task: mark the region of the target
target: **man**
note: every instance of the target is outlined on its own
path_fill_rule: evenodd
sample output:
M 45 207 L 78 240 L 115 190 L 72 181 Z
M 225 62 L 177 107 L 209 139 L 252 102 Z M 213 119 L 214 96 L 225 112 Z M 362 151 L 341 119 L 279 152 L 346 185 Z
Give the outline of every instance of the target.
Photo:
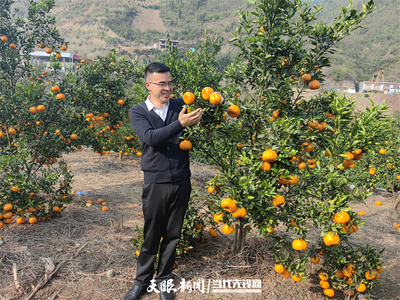
M 131 123 L 142 144 L 141 168 L 144 175 L 144 180 L 142 197 L 144 221 L 144 240 L 137 264 L 136 277 L 134 281 L 134 285 L 125 296 L 125 300 L 131 300 L 138 299 L 145 293 L 153 278 L 155 260 L 159 249 L 159 258 L 157 272 L 155 280 L 159 290 L 171 276 L 175 260 L 176 247 L 179 242 L 183 220 L 187 207 L 191 191 L 189 161 L 189 152 L 180 150 L 179 145 L 184 128 L 198 123 L 202 115 L 202 109 L 197 109 L 190 113 L 186 113 L 186 107 L 182 99 L 171 99 L 173 84 L 168 66 L 154 61 L 145 68 L 145 84 L 150 93 L 146 101 L 139 105 L 132 107 L 129 112 Z M 160 299 L 175 299 L 175 293 L 161 288 Z

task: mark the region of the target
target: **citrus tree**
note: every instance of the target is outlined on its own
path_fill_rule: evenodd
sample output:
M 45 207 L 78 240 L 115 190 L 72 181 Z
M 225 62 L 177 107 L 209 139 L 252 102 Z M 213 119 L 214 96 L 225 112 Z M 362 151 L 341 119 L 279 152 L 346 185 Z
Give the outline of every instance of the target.
M 126 101 L 129 95 L 130 86 L 128 81 L 136 79 L 139 68 L 135 62 L 131 62 L 124 58 L 117 59 L 116 51 L 110 51 L 107 55 L 92 62 L 86 59 L 82 59 L 75 72 L 66 73 L 62 71 L 59 52 L 67 49 L 55 26 L 55 19 L 48 16 L 48 12 L 54 5 L 54 1 L 43 0 L 39 2 L 28 1 L 26 18 L 19 17 L 16 11 L 11 10 L 12 1 L 2 2 L 0 55 L 1 59 L 0 80 L 0 99 L 2 108 L 0 115 L 0 226 L 16 221 L 20 223 L 34 223 L 61 212 L 65 204 L 72 199 L 70 193 L 73 178 L 62 158 L 62 154 L 79 149 L 84 145 L 102 153 L 107 150 L 134 152 L 139 146 L 130 126 L 118 131 L 125 122 L 129 124 L 128 113 L 129 105 Z M 50 70 L 46 71 L 31 61 L 30 55 L 36 47 L 45 48 L 46 53 L 50 54 Z
M 227 71 L 229 77 L 236 86 L 249 90 L 247 98 L 234 93 L 232 88 L 214 90 L 210 87 L 205 87 L 200 95 L 187 94 L 187 103 L 195 107 L 213 107 L 212 116 L 204 120 L 198 126 L 187 128 L 185 137 L 208 157 L 210 162 L 220 167 L 219 175 L 208 182 L 209 199 L 208 203 L 214 229 L 221 222 L 223 234 L 235 234 L 233 241 L 233 250 L 235 254 L 243 249 L 246 232 L 255 227 L 261 235 L 269 238 L 276 262 L 276 271 L 287 277 L 291 275 L 294 281 L 300 281 L 306 274 L 306 266 L 309 262 L 322 263 L 321 285 L 326 296 L 334 296 L 334 289 L 354 288 L 361 293 L 371 286 L 382 270 L 378 250 L 354 246 L 350 242 L 351 236 L 363 222 L 349 206 L 350 202 L 363 200 L 370 194 L 368 190 L 350 189 L 345 170 L 354 166 L 354 162 L 362 158 L 363 153 L 373 148 L 390 130 L 385 104 L 364 112 L 354 113 L 354 101 L 333 92 L 321 93 L 307 99 L 303 96 L 306 89 L 319 89 L 324 76 L 321 69 L 329 65 L 329 55 L 334 52 L 333 46 L 352 31 L 359 27 L 360 22 L 374 9 L 372 0 L 359 12 L 350 5 L 342 8 L 340 15 L 335 18 L 332 25 L 317 22 L 316 14 L 322 7 L 296 1 L 278 0 L 255 0 L 255 11 L 240 12 L 239 26 L 232 41 L 239 50 L 237 62 L 229 67 Z M 182 152 L 188 148 L 184 143 Z M 215 236 L 215 229 L 209 233 Z
M 85 128 L 82 133 L 80 142 L 102 155 L 109 153 L 112 151 L 128 155 L 137 152 L 140 146 L 138 139 L 133 130 L 129 120 L 128 112 L 130 107 L 142 101 L 146 94 L 142 77 L 143 67 L 139 65 L 137 61 L 130 61 L 124 57 L 118 57 L 116 51 L 113 49 L 103 57 L 99 57 L 93 61 L 83 59 L 77 66 L 77 72 L 70 73 L 65 78 L 63 84 L 66 88 L 73 98 L 74 106 L 79 108 L 76 118 Z
M 400 154 L 399 150 L 400 144 L 400 132 L 399 119 L 394 116 L 390 117 L 390 124 L 391 130 L 384 136 L 382 136 L 378 143 L 363 155 L 363 159 L 358 161 L 354 168 L 350 169 L 347 169 L 347 174 L 353 184 L 358 187 L 374 189 L 374 188 L 378 188 L 386 190 L 392 193 L 393 207 L 395 209 L 397 208 L 400 202 L 400 198 L 396 197 L 396 193 L 399 192 L 400 186 Z
M 28 1 L 26 18 L 19 17 L 18 10 L 11 10 L 12 1 L 1 2 L 0 23 L 0 101 L 1 105 L 0 120 L 0 226 L 14 221 L 35 223 L 60 212 L 64 204 L 70 200 L 69 192 L 72 177 L 63 161 L 57 161 L 63 151 L 68 152 L 77 146 L 75 142 L 77 136 L 72 118 L 74 113 L 70 107 L 70 103 L 56 83 L 60 66 L 56 67 L 59 51 L 67 49 L 55 26 L 55 19 L 48 16 L 48 12 L 54 5 L 54 1 L 47 0 L 38 2 Z M 39 69 L 31 62 L 30 53 L 38 46 L 45 48 L 55 68 L 49 74 Z M 57 134 L 57 130 L 62 127 L 66 131 L 61 139 Z

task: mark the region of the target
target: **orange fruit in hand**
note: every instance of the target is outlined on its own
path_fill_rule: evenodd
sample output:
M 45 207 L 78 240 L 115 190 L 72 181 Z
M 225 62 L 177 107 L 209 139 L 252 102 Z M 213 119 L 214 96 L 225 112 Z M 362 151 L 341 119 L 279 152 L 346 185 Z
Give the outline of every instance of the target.
M 211 87 L 205 87 L 204 89 L 203 87 L 202 94 L 203 99 L 208 101 L 210 99 L 210 95 L 215 92 L 214 91 Z
M 189 105 L 193 103 L 195 100 L 195 96 L 194 94 L 190 92 L 186 92 L 183 96 L 183 99 L 185 103 Z
M 221 96 L 218 92 L 215 92 L 211 94 L 209 99 L 210 103 L 214 105 L 215 106 L 216 106 L 220 105 L 222 101 L 222 97 Z

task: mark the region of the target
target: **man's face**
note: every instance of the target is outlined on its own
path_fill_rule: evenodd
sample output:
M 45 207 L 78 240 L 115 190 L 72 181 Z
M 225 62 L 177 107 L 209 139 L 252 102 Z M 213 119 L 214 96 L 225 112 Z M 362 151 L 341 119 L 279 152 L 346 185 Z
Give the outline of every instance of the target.
M 151 101 L 155 104 L 164 104 L 169 101 L 173 90 L 172 80 L 169 72 L 165 72 L 163 73 L 153 73 L 147 74 L 146 88 L 150 91 L 151 95 Z

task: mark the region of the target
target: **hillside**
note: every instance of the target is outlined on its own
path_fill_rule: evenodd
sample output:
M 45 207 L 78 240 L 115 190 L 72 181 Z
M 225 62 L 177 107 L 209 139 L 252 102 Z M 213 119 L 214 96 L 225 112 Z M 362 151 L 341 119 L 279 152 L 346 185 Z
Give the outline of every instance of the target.
M 385 80 L 399 82 L 400 78 L 400 19 L 398 15 L 398 10 L 399 4 L 398 0 L 375 0 L 376 9 L 373 13 L 369 15 L 366 21 L 362 24 L 364 28 L 360 28 L 348 37 L 343 40 L 338 46 L 338 50 L 332 61 L 334 69 L 329 72 L 331 79 L 338 81 L 347 80 L 353 80 L 358 81 L 371 80 L 374 73 L 381 70 L 385 70 Z M 325 6 L 320 15 L 321 20 L 328 22 L 333 19 L 339 10 L 341 5 L 348 6 L 348 0 L 320 0 L 319 3 Z M 362 3 L 367 3 L 367 0 L 354 0 L 354 7 L 360 8 Z
M 234 50 L 227 42 L 232 36 L 231 32 L 237 25 L 238 18 L 236 12 L 240 9 L 247 10 L 252 8 L 251 0 L 140 0 L 136 1 L 122 0 L 88 0 L 84 1 L 72 0 L 55 0 L 56 6 L 51 13 L 57 20 L 61 35 L 69 41 L 69 51 L 90 58 L 95 58 L 99 55 L 104 55 L 109 49 L 114 48 L 132 59 L 136 57 L 149 59 L 154 54 L 154 50 L 148 50 L 158 44 L 159 38 L 168 38 L 179 40 L 181 49 L 197 48 L 204 36 L 205 30 L 210 35 L 215 35 L 224 37 L 223 54 L 233 56 Z M 342 82 L 370 80 L 373 74 L 380 70 L 385 70 L 385 80 L 400 82 L 400 20 L 396 14 L 397 0 L 375 0 L 376 9 L 363 24 L 364 28 L 359 29 L 350 36 L 337 45 L 337 53 L 333 58 L 332 68 L 326 71 L 330 81 Z M 349 0 L 314 0 L 313 4 L 326 6 L 320 13 L 320 21 L 330 23 L 340 11 L 340 4 L 348 6 Z M 361 3 L 365 3 L 369 0 L 354 0 L 353 8 L 361 9 Z M 17 0 L 15 4 L 20 5 L 25 1 Z

